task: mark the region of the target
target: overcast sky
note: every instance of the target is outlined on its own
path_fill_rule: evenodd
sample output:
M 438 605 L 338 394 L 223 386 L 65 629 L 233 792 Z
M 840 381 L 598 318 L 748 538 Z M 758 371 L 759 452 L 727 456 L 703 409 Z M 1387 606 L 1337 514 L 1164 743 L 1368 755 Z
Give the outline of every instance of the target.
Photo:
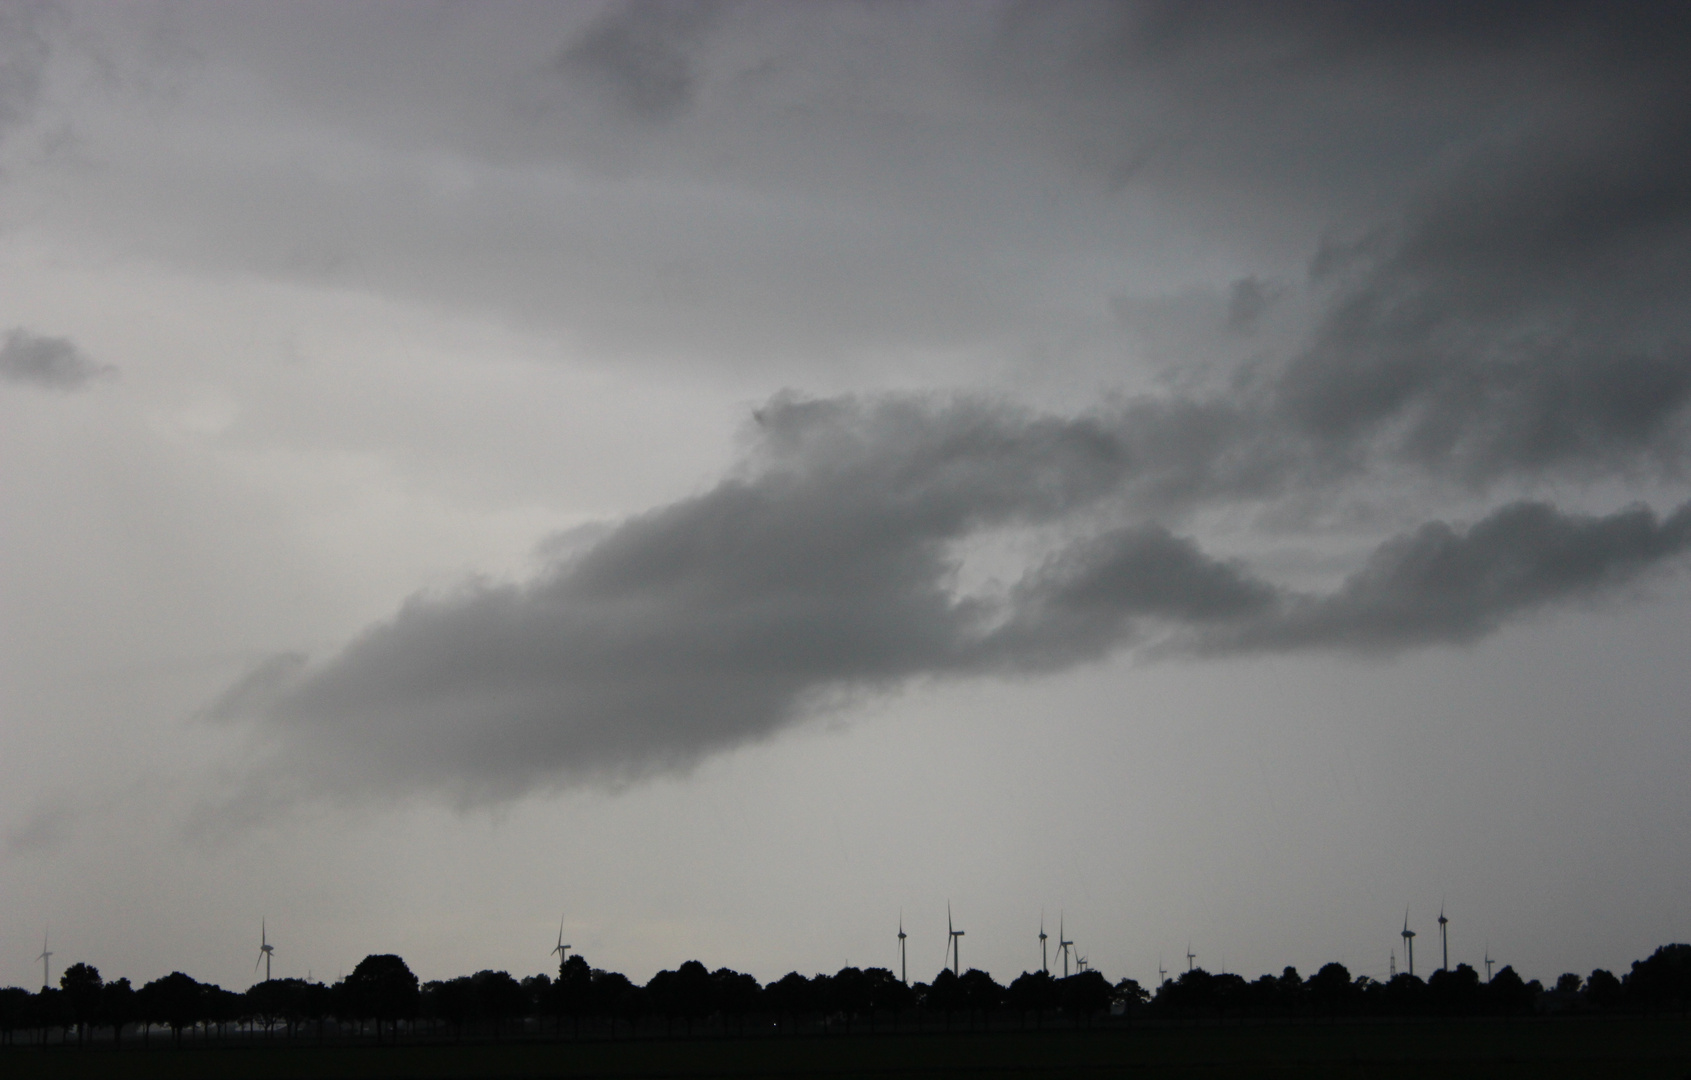
M 266 919 L 278 975 L 334 979 L 370 952 L 399 952 L 425 980 L 490 968 L 542 972 L 555 937 L 639 980 L 693 958 L 760 977 L 894 963 L 901 914 L 915 979 L 940 969 L 949 901 L 969 956 L 1003 982 L 1036 965 L 1041 916 L 1112 980 L 1197 962 L 1250 975 L 1335 961 L 1383 978 L 1407 909 L 1428 972 L 1443 904 L 1453 964 L 1491 956 L 1533 978 L 1616 967 L 1691 935 L 1683 888 L 1691 876 L 1691 664 L 1691 22 L 1683 5 L 1543 3 L 0 4 L 0 983 L 36 986 L 40 945 L 140 983 L 174 970 L 244 989 Z

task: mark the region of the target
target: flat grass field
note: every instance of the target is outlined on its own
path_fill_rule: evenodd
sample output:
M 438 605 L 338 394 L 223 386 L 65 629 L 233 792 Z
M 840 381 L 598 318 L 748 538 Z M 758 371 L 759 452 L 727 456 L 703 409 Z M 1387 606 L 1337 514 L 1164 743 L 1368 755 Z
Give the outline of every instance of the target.
M 1691 1079 L 1691 1023 L 1682 1018 L 1590 1020 L 1159 1026 L 1111 1029 L 646 1040 L 614 1043 L 521 1041 L 400 1045 L 216 1045 L 184 1048 L 8 1048 L 0 1051 L 0 1075 L 9 1080 L 44 1078 L 439 1078 L 875 1077 L 888 1079 L 945 1076 L 1199 1078 L 1383 1078 L 1416 1077 Z

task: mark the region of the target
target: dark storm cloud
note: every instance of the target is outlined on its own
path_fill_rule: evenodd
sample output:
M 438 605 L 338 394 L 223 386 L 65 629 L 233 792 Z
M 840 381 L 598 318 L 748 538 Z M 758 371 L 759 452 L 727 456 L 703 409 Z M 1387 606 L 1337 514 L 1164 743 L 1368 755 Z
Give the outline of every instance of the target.
M 1626 586 L 1683 555 L 1691 544 L 1691 504 L 1683 505 L 1663 520 L 1643 506 L 1600 517 L 1564 513 L 1542 502 L 1519 502 L 1504 507 L 1462 531 L 1437 521 L 1383 543 L 1362 568 L 1326 597 L 1285 597 L 1272 615 L 1201 636 L 1206 651 L 1283 650 L 1312 647 L 1384 653 L 1425 645 L 1469 643 L 1497 630 L 1509 619 L 1564 601 L 1596 597 Z
M 1305 350 L 1291 360 L 1275 388 L 1276 406 L 1286 419 L 1319 439 L 1349 442 L 1386 433 L 1392 449 L 1423 464 L 1483 480 L 1565 466 L 1602 471 L 1622 461 L 1677 462 L 1684 450 L 1686 408 L 1691 392 L 1691 105 L 1690 82 L 1684 98 L 1626 115 L 1599 117 L 1583 143 L 1533 141 L 1472 164 L 1425 199 L 1394 238 L 1375 237 L 1317 325 Z
M 563 49 L 558 58 L 559 69 L 578 84 L 606 92 L 614 104 L 634 116 L 653 121 L 666 120 L 685 110 L 692 100 L 699 78 L 692 52 L 722 5 L 711 3 L 685 3 L 678 0 L 655 0 L 643 3 L 610 7 Z
M 15 328 L 8 331 L 0 341 L 0 380 L 67 391 L 79 389 L 98 379 L 116 374 L 114 368 L 91 361 L 67 338 L 37 335 L 25 329 Z
M 47 62 L 51 50 L 43 27 L 54 12 L 48 3 L 17 2 L 0 4 L 0 141 L 32 111 L 40 95 Z
M 711 752 L 768 736 L 836 699 L 925 677 L 1057 671 L 1127 648 L 1210 655 L 1301 649 L 1377 652 L 1472 642 L 1528 614 L 1629 588 L 1685 552 L 1688 511 L 1582 516 L 1518 497 L 1552 484 L 1683 480 L 1691 403 L 1691 21 L 1682 5 L 1141 3 L 941 7 L 611 5 L 561 29 L 527 23 L 501 47 L 521 52 L 531 109 L 477 97 L 481 66 L 442 48 L 442 62 L 475 71 L 445 128 L 405 111 L 433 85 L 417 81 L 389 98 L 356 82 L 357 125 L 451 146 L 471 164 L 523 162 L 526 176 L 570 176 L 560 187 L 493 184 L 511 203 L 483 202 L 474 183 L 397 216 L 402 242 L 357 263 L 402 284 L 417 266 L 454 302 L 529 305 L 596 350 L 619 356 L 658 341 L 703 365 L 862 357 L 1060 355 L 1076 340 L 1095 367 L 1012 370 L 1112 384 L 1136 331 L 1168 357 L 1164 392 L 1114 398 L 1084 416 L 1038 414 L 979 397 L 780 398 L 758 413 L 756 445 L 717 487 L 568 544 L 540 579 L 417 598 L 334 657 L 304 666 L 289 658 L 236 690 L 213 711 L 258 714 L 310 763 L 310 783 L 498 798 L 540 786 L 684 767 Z M 1206 521 L 1294 521 L 1302 508 L 1391 501 L 1401 484 L 1434 506 L 1374 527 L 1365 542 L 1476 494 L 1504 507 L 1466 528 L 1435 521 L 1388 539 L 1331 590 L 1296 591 L 1201 543 Z M 970 552 L 1014 533 L 1035 535 L 1000 583 L 967 587 Z M 373 221 L 393 204 L 364 192 Z
M 1141 642 L 1208 653 L 1309 648 L 1388 650 L 1480 638 L 1513 616 L 1625 584 L 1682 552 L 1691 538 L 1691 508 L 1660 522 L 1642 508 L 1603 518 L 1568 517 L 1543 504 L 1511 505 L 1463 532 L 1439 523 L 1383 544 L 1365 567 L 1326 598 L 1294 595 L 1156 525 L 1100 526 L 1128 488 L 1134 465 L 1123 414 L 1057 418 L 976 400 L 897 398 L 809 401 L 779 398 L 758 413 L 758 441 L 740 472 L 708 492 L 630 519 L 538 579 L 517 585 L 473 584 L 454 594 L 417 597 L 327 662 L 300 670 L 292 657 L 267 667 L 227 695 L 220 712 L 257 712 L 311 759 L 308 782 L 346 791 L 436 790 L 466 801 L 507 798 L 533 788 L 687 767 L 707 754 L 769 736 L 845 694 L 889 690 L 914 677 L 1056 672 Z M 1072 536 L 1006 588 L 958 589 L 962 545 L 1018 527 Z
M 971 646 L 988 628 L 992 605 L 953 594 L 953 543 L 986 528 L 1055 521 L 1095 503 L 1114 489 L 1127 465 L 1119 444 L 1101 421 L 1030 416 L 989 403 L 889 400 L 876 403 L 776 400 L 759 413 L 760 444 L 745 474 L 701 495 L 628 520 L 580 556 L 523 586 L 474 586 L 455 596 L 417 599 L 283 695 L 268 714 L 287 729 L 316 736 L 357 771 L 479 798 L 591 774 L 632 775 L 690 763 L 708 752 L 766 736 L 796 717 L 807 700 L 831 690 L 872 687 L 972 664 Z

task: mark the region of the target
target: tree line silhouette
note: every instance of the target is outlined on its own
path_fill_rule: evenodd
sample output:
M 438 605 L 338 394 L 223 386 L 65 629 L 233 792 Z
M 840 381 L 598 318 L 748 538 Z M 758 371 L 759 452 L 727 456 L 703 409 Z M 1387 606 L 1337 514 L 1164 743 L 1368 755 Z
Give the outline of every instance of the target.
M 126 977 L 107 981 L 86 962 L 65 969 L 58 988 L 0 988 L 0 1038 L 6 1045 L 68 1043 L 150 1044 L 156 1030 L 174 1042 L 241 1037 L 397 1040 L 530 1037 L 619 1038 L 674 1036 L 825 1033 L 908 1028 L 978 1029 L 1104 1022 L 1559 1015 L 1683 1012 L 1691 1005 L 1691 944 L 1665 945 L 1620 977 L 1600 968 L 1584 978 L 1567 972 L 1548 988 L 1505 967 L 1485 982 L 1469 964 L 1436 971 L 1426 980 L 1402 972 L 1383 984 L 1331 962 L 1306 979 L 1291 967 L 1253 980 L 1194 968 L 1149 991 L 1129 977 L 1112 985 L 1095 969 L 1058 979 L 1042 971 L 1024 973 L 1004 987 L 983 970 L 943 971 L 930 982 L 907 985 L 886 968 L 848 968 L 807 978 L 796 971 L 763 986 L 749 974 L 689 961 L 638 985 L 621 973 L 592 968 L 580 954 L 567 957 L 555 979 L 543 974 L 520 979 L 498 970 L 422 984 L 399 956 L 371 954 L 335 984 L 271 978 L 238 993 L 174 972 L 135 989 Z

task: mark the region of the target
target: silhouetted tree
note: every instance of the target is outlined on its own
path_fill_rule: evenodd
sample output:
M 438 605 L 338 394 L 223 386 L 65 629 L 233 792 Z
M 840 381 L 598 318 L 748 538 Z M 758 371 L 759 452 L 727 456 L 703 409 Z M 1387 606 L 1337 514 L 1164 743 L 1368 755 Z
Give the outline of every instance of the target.
M 203 1016 L 205 987 L 179 970 L 149 983 L 142 988 L 142 1008 L 145 1018 L 171 1027 L 175 1044 L 180 1046 L 182 1031 L 195 1025 Z
M 1134 979 L 1124 977 L 1111 989 L 1111 998 L 1112 1006 L 1119 1004 L 1124 1019 L 1130 1019 L 1143 1009 L 1150 997 L 1150 992 Z
M 266 1032 L 270 1031 L 274 1024 L 282 1018 L 286 1006 L 284 1001 L 285 988 L 280 980 L 267 980 L 255 984 L 246 991 L 246 1015 L 254 1019 L 263 1026 Z
M 1483 985 L 1481 995 L 1481 1007 L 1484 1012 L 1491 1015 L 1523 1015 L 1531 1012 L 1536 992 L 1532 987 L 1524 983 L 1511 966 L 1506 966 L 1495 974 L 1491 980 Z
M 1102 974 L 1095 970 L 1087 970 L 1058 981 L 1060 1007 L 1074 1018 L 1077 1027 L 1083 1020 L 1089 1024 L 1092 1018 L 1108 1009 L 1111 997 L 1111 987 Z
M 787 1019 L 791 1019 L 794 1027 L 798 1026 L 799 1018 L 811 1009 L 811 989 L 809 980 L 795 971 L 764 987 L 763 997 L 767 1010 L 775 1015 L 778 1023 L 785 1025 Z
M 1035 1016 L 1035 1026 L 1042 1026 L 1045 1013 L 1056 1006 L 1057 994 L 1055 982 L 1046 971 L 1024 972 L 1007 987 L 1005 994 L 1005 1004 L 1017 1013 L 1024 1028 L 1029 1012 Z
M 452 1029 L 455 1038 L 461 1039 L 465 1028 L 474 1014 L 474 991 L 469 976 L 462 976 L 449 980 L 434 980 L 424 985 L 420 992 L 420 1009 L 426 1018 L 446 1024 Z
M 724 967 L 711 974 L 711 995 L 724 1018 L 724 1031 L 731 1017 L 736 1023 L 737 1030 L 743 1033 L 745 1016 L 757 1008 L 760 1000 L 761 988 L 755 977 Z
M 936 976 L 927 989 L 924 1004 L 929 1011 L 936 1011 L 944 1015 L 946 1027 L 949 1028 L 951 1016 L 956 1010 L 967 1008 L 960 979 L 948 968 L 944 968 Z
M 1361 1005 L 1362 991 L 1352 980 L 1348 971 L 1343 965 L 1336 963 L 1327 963 L 1308 979 L 1305 986 L 1311 1008 L 1317 1013 L 1324 1016 L 1348 1016 L 1358 1011 Z
M 876 1012 L 889 1012 L 893 1014 L 895 1028 L 900 1016 L 915 1007 L 917 999 L 914 990 L 895 976 L 888 968 L 870 968 L 864 972 L 870 983 L 871 1008 Z
M 829 982 L 825 1011 L 831 1014 L 839 1014 L 845 1019 L 847 1032 L 850 1033 L 853 1017 L 869 1009 L 871 1000 L 869 980 L 860 969 L 847 966 L 836 973 Z
M 79 962 L 68 966 L 61 975 L 60 986 L 64 992 L 64 1000 L 77 1030 L 78 1042 L 86 1041 L 89 1027 L 99 1019 L 103 981 L 97 969 L 85 963 Z
M 664 1017 L 666 1026 L 666 1036 L 673 1035 L 674 1023 L 682 1010 L 679 976 L 676 971 L 666 969 L 655 973 L 643 989 L 643 995 L 650 1009 Z
M 559 1014 L 572 1016 L 575 1034 L 579 1038 L 582 1017 L 593 1010 L 593 974 L 585 958 L 578 954 L 569 957 L 560 967 L 559 977 L 553 985 L 553 1002 Z
M 65 1041 L 74 1022 L 66 996 L 61 988 L 44 986 L 34 997 L 34 1017 L 37 1026 L 41 1028 L 43 1046 L 47 1042 L 50 1029 L 61 1028 L 61 1041 Z
M 417 978 L 400 957 L 392 954 L 372 954 L 363 959 L 341 984 L 344 1005 L 352 1017 L 360 1020 L 371 1019 L 375 1020 L 377 1038 L 380 1043 L 383 1021 L 388 1022 L 396 1039 L 399 1020 L 408 1020 L 416 1016 L 420 1005 L 420 990 Z
M 676 984 L 679 1012 L 685 1022 L 688 1035 L 692 1035 L 694 1023 L 707 1017 L 715 1011 L 714 986 L 709 970 L 698 960 L 690 960 L 683 963 L 676 971 Z
M 1194 967 L 1172 979 L 1163 981 L 1153 996 L 1152 1007 L 1156 1013 L 1170 1016 L 1187 1017 L 1215 1013 L 1212 989 L 1213 977 L 1202 967 Z
M 18 987 L 7 987 L 0 990 L 0 1039 L 7 1045 L 14 1045 L 16 1030 L 34 1027 L 34 1007 L 33 996 L 25 989 Z
M 627 1019 L 632 1029 L 644 1009 L 644 999 L 638 988 L 621 973 L 595 969 L 592 973 L 594 1012 L 607 1018 L 611 1026 L 611 1035 L 615 1037 L 618 1019 Z
M 1609 971 L 1602 969 L 1594 969 L 1586 981 L 1584 995 L 1588 1006 L 1598 1011 L 1606 1012 L 1618 1008 L 1624 999 L 1624 992 L 1620 980 Z
M 958 979 L 962 1006 L 968 1010 L 970 1026 L 976 1013 L 981 1014 L 983 1026 L 990 1026 L 991 1015 L 1002 1006 L 1005 991 L 987 972 L 971 967 Z M 1107 1007 L 1107 983 L 1105 1003 Z
M 120 1046 L 123 1028 L 136 1018 L 137 1005 L 136 995 L 127 977 L 104 983 L 101 992 L 99 1011 L 101 1022 L 112 1027 L 114 1044 Z
M 536 1017 L 538 1027 L 539 1018 L 552 1012 L 550 1003 L 553 996 L 553 982 L 548 975 L 542 973 L 522 978 L 520 983 L 525 999 L 524 1017 Z
M 1385 984 L 1384 995 L 1384 1009 L 1389 1016 L 1420 1016 L 1428 1011 L 1428 1000 L 1427 985 L 1418 977 L 1402 971 Z
M 1264 973 L 1245 988 L 1245 1012 L 1260 1017 L 1285 1017 L 1295 1015 L 1302 1011 L 1303 1001 L 1303 984 L 1294 968 L 1287 967 L 1279 977 Z
M 202 1018 L 208 1026 L 215 1025 L 220 1038 L 224 1034 L 225 1026 L 240 1021 L 245 1005 L 245 995 L 226 990 L 214 984 L 204 984 L 205 988 Z
M 301 998 L 302 1015 L 305 1020 L 312 1022 L 315 1026 L 318 1042 L 322 1042 L 324 1021 L 330 1013 L 332 998 L 331 988 L 320 982 L 307 982 L 303 988 Z
M 1630 973 L 1625 982 L 1628 998 L 1644 1010 L 1678 1009 L 1683 1012 L 1691 1005 L 1691 944 L 1671 944 L 1659 947 L 1648 959 L 1633 962 Z
M 1482 990 L 1479 974 L 1469 964 L 1461 963 L 1453 970 L 1440 969 L 1433 972 L 1427 983 L 1427 998 L 1431 1011 L 1442 1016 L 1470 1016 L 1482 1011 Z M 1575 976 L 1576 989 L 1579 979 Z
M 469 978 L 473 1011 L 476 1018 L 488 1024 L 495 1038 L 501 1037 L 506 1021 L 523 1015 L 526 1010 L 527 997 L 521 985 L 505 971 L 482 970 Z

